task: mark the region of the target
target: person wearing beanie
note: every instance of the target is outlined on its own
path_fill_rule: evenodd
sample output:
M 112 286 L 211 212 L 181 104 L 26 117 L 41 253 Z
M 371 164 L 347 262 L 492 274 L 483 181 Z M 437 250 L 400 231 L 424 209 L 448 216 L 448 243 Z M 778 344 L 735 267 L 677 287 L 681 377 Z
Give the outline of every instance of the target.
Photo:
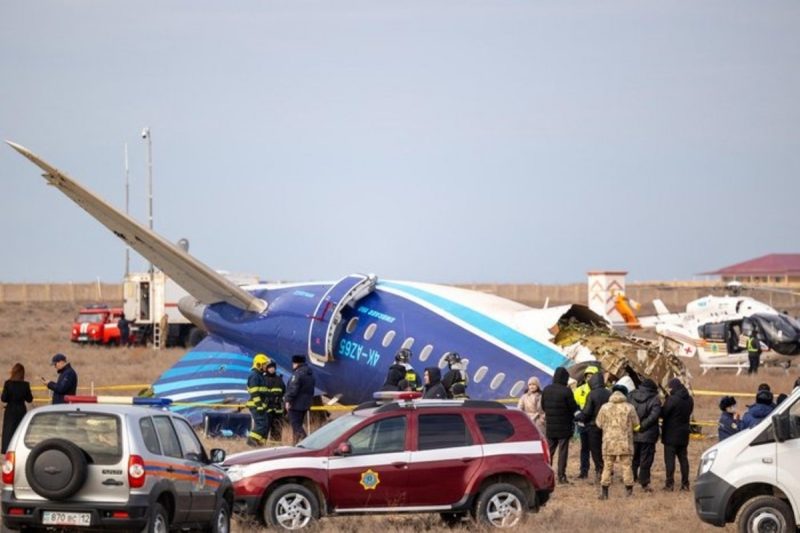
M 719 407 L 721 411 L 718 427 L 718 439 L 721 441 L 740 431 L 741 427 L 739 414 L 734 411 L 736 401 L 734 397 L 730 396 L 724 396 L 719 403 Z
M 295 445 L 307 436 L 303 424 L 306 414 L 312 405 L 315 387 L 315 377 L 308 366 L 304 355 L 294 355 L 292 359 L 293 375 L 288 384 L 285 399 L 285 405 L 293 433 L 293 444 Z
M 742 418 L 741 425 L 741 429 L 748 429 L 756 426 L 763 420 L 768 417 L 774 408 L 772 391 L 767 390 L 759 390 L 756 395 L 756 403 L 749 406 L 745 414 Z
M 640 428 L 633 436 L 634 446 L 632 466 L 634 481 L 640 484 L 644 492 L 653 492 L 650 486 L 651 478 L 651 469 L 654 461 L 656 444 L 658 440 L 660 431 L 659 426 L 659 418 L 661 411 L 661 404 L 658 388 L 655 382 L 649 378 L 642 381 L 639 387 L 629 395 L 629 401 L 634 408 L 640 421 Z
M 558 457 L 557 476 L 559 483 L 567 484 L 566 470 L 569 447 L 569 441 L 573 434 L 574 428 L 574 418 L 578 408 L 572 390 L 568 387 L 569 373 L 564 367 L 558 367 L 555 371 L 552 383 L 544 388 L 542 395 L 542 407 L 545 413 L 546 436 L 551 454 L 551 465 L 558 449 Z
M 282 376 L 277 371 L 277 366 L 275 361 L 271 361 L 266 365 L 264 375 L 266 391 L 265 400 L 267 411 L 269 434 L 270 439 L 277 442 L 281 442 L 284 422 L 284 395 L 286 391 L 286 387 Z
M 694 404 L 693 399 L 679 378 L 673 378 L 668 383 L 669 394 L 661 410 L 662 428 L 662 443 L 664 447 L 665 477 L 664 491 L 674 491 L 674 478 L 676 457 L 679 463 L 681 474 L 680 491 L 689 491 L 689 476 L 688 447 L 690 431 L 690 422 Z
M 533 376 L 528 379 L 528 384 L 527 389 L 518 402 L 517 407 L 527 414 L 530 419 L 537 428 L 543 439 L 545 435 L 545 414 L 541 406 L 542 391 L 538 377 Z

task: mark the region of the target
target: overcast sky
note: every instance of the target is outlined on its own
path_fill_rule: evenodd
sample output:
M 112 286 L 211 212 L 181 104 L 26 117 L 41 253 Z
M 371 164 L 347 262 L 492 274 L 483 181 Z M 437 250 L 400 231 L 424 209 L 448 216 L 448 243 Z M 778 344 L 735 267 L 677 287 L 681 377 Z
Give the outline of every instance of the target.
M 800 1 L 783 1 L 401 1 L 45 1 L 0 2 L 0 137 L 21 143 L 119 207 L 124 207 L 123 146 L 129 147 L 133 215 L 146 223 L 146 149 L 139 132 L 149 125 L 153 138 L 156 230 L 169 239 L 189 238 L 193 255 L 215 268 L 254 273 L 272 280 L 334 279 L 355 272 L 373 272 L 384 278 L 445 282 L 493 281 L 546 283 L 584 281 L 587 269 L 626 269 L 630 280 L 680 279 L 770 252 L 800 252 Z M 0 147 L 0 282 L 121 280 L 125 250 L 116 237 L 39 177 L 39 170 L 8 147 Z M 137 255 L 134 270 L 146 265 Z

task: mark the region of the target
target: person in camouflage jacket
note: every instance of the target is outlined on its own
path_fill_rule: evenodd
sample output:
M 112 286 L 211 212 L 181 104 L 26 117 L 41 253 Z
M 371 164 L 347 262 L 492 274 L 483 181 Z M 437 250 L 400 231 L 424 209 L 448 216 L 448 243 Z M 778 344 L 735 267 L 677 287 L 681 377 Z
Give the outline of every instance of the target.
M 607 499 L 614 465 L 619 464 L 622 469 L 623 477 L 627 496 L 632 495 L 634 481 L 631 464 L 634 449 L 633 440 L 634 431 L 639 428 L 639 419 L 633 406 L 627 402 L 627 389 L 623 386 L 615 385 L 608 402 L 601 407 L 597 415 L 595 424 L 603 431 L 602 451 L 604 464 L 601 480 L 601 490 L 600 499 Z

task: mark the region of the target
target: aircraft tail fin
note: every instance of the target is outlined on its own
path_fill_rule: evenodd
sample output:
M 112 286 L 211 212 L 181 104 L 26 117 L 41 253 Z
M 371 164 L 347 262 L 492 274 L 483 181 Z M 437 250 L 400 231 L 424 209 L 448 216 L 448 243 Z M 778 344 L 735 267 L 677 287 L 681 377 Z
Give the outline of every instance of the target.
M 266 310 L 267 306 L 266 302 L 245 291 L 203 263 L 149 229 L 141 225 L 125 214 L 116 209 L 29 150 L 13 142 L 5 141 L 14 149 L 44 171 L 43 177 L 110 230 L 132 248 L 161 269 L 178 284 L 201 302 L 210 304 L 223 301 L 241 309 L 260 313 Z
M 657 315 L 661 316 L 670 314 L 670 312 L 666 306 L 661 299 L 656 299 L 652 301 L 656 311 Z

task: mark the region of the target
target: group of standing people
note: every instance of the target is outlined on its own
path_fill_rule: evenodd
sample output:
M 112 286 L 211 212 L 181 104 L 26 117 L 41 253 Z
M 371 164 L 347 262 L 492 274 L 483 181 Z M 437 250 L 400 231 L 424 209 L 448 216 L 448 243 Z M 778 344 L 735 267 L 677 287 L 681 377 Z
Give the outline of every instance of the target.
M 769 383 L 762 383 L 758 386 L 755 396 L 755 402 L 747 407 L 743 416 L 736 411 L 737 400 L 732 396 L 724 396 L 719 403 L 719 408 L 721 412 L 718 424 L 718 437 L 721 441 L 743 430 L 754 427 L 771 414 L 774 409 L 789 396 L 783 392 L 775 398 Z M 800 377 L 794 383 L 794 389 L 800 387 Z
M 5 381 L 0 399 L 5 405 L 2 435 L 2 453 L 6 452 L 12 436 L 22 420 L 27 411 L 27 404 L 32 403 L 33 399 L 30 383 L 25 379 L 25 367 L 20 363 L 15 363 L 11 369 L 9 379 Z M 77 374 L 68 361 L 65 355 L 58 353 L 51 358 L 51 363 L 57 371 L 57 381 L 50 381 L 43 377 L 39 377 L 42 382 L 52 393 L 52 404 L 65 403 L 65 396 L 76 394 L 78 382 Z
M 412 353 L 409 348 L 401 348 L 395 355 L 394 362 L 389 368 L 381 391 L 421 391 L 423 399 L 467 399 L 467 374 L 460 355 L 456 352 L 447 352 L 443 358 L 449 370 L 442 378 L 441 369 L 436 366 L 426 367 L 421 381 L 411 363 Z
M 307 436 L 304 426 L 305 416 L 312 406 L 316 380 L 303 355 L 296 355 L 292 357 L 293 374 L 286 386 L 281 375 L 277 373 L 277 364 L 264 353 L 254 355 L 251 371 L 247 381 L 248 400 L 246 405 L 250 411 L 254 424 L 248 435 L 247 444 L 253 447 L 263 446 L 270 440 L 281 442 L 285 417 L 287 413 L 292 432 L 293 442 L 295 444 Z
M 581 445 L 579 479 L 589 478 L 590 460 L 594 463 L 595 481 L 601 488 L 599 498 L 607 499 L 614 466 L 619 464 L 627 494 L 632 495 L 634 484 L 638 482 L 644 492 L 651 492 L 651 470 L 659 437 L 663 445 L 666 475 L 664 490 L 671 491 L 675 489 L 676 459 L 680 469 L 680 490 L 689 490 L 688 448 L 691 416 L 694 408 L 693 399 L 681 381 L 676 378 L 670 380 L 667 387 L 669 392 L 662 405 L 657 384 L 649 379 L 643 380 L 633 391 L 630 378 L 617 381 L 612 387 L 607 383 L 601 368 L 595 365 L 590 365 L 585 368 L 582 382 L 573 389 L 569 387 L 569 373 L 562 367 L 556 369 L 552 383 L 542 390 L 538 379 L 534 376 L 528 380 L 528 389 L 519 401 L 518 407 L 525 411 L 547 440 L 551 454 L 551 463 L 558 454 L 556 471 L 558 483 L 569 484 L 566 474 L 570 442 L 577 430 Z

